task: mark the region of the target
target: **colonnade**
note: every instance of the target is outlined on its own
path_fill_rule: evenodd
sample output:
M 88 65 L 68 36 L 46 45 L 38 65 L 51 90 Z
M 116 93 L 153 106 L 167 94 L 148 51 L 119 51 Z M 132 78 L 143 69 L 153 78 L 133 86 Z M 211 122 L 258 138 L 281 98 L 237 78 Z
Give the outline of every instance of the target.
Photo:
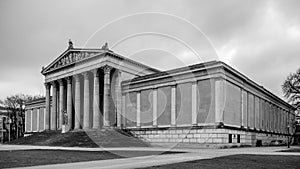
M 120 81 L 120 71 L 115 69 L 116 76 L 115 91 L 112 92 L 111 83 L 111 73 L 113 68 L 107 65 L 100 68 L 84 72 L 45 83 L 46 93 L 46 105 L 45 130 L 60 130 L 63 124 L 64 114 L 65 111 L 67 113 L 68 121 L 68 127 L 76 129 L 91 129 L 89 128 L 97 129 L 102 127 L 109 127 L 112 125 L 110 119 L 111 112 L 116 113 L 116 111 L 110 110 L 110 105 L 112 104 L 111 97 L 111 93 L 115 94 L 121 93 Z M 121 98 L 117 96 L 115 99 L 118 104 Z M 100 102 L 103 99 L 103 110 L 101 109 Z M 103 75 L 103 79 L 99 79 L 101 72 Z M 118 118 L 120 118 L 120 112 L 118 112 Z M 50 95 L 52 91 L 52 100 Z M 89 86 L 93 86 L 92 90 Z M 99 94 L 103 91 L 103 95 Z M 103 88 L 99 87 L 103 85 Z M 103 98 L 99 97 L 103 96 Z

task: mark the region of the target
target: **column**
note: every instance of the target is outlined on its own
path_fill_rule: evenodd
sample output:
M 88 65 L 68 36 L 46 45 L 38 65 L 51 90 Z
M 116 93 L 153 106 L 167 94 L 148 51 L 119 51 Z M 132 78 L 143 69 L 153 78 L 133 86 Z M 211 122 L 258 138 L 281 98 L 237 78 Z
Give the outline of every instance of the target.
M 126 107 L 125 102 L 125 94 L 123 94 L 122 97 L 122 115 L 121 113 L 122 117 L 121 120 L 122 124 L 121 127 L 125 127 L 126 123 L 126 113 L 125 109 L 126 111 L 125 105 Z
M 29 112 L 27 109 L 25 112 L 25 125 L 24 123 L 25 127 L 25 132 L 29 131 L 28 130 L 28 124 L 27 126 L 28 120 L 28 116 Z M 1 136 L 2 136 L 2 135 L 1 134 Z
M 121 72 L 122 71 L 118 70 L 116 72 L 117 77 L 116 75 L 115 95 L 116 93 L 115 101 L 117 112 L 117 127 L 121 128 L 122 118 L 122 100 L 121 102 L 122 97 L 121 88 Z
M 62 128 L 63 120 L 64 103 L 64 88 L 63 79 L 60 79 L 58 80 L 59 84 L 59 114 L 58 112 L 59 116 L 58 118 L 59 120 L 58 129 L 61 129 Z
M 103 108 L 104 110 L 103 117 L 104 115 L 103 120 L 104 120 L 103 123 L 104 127 L 106 127 L 110 126 L 109 114 L 110 100 L 110 90 L 111 92 L 110 85 L 110 72 L 112 68 L 106 65 L 102 68 L 104 72 L 104 91 Z
M 84 79 L 84 108 L 83 125 L 83 129 L 87 129 L 90 128 L 90 120 L 89 122 L 90 118 L 90 104 L 89 100 L 90 102 L 89 89 L 89 76 L 88 72 L 84 72 L 86 73 L 83 73 Z
M 50 91 L 51 85 L 49 83 L 45 83 L 46 93 L 46 102 L 45 117 L 45 130 L 50 130 Z
M 44 107 L 44 130 L 49 130 L 47 129 L 46 128 L 46 124 L 47 120 L 46 113 L 46 107 Z
M 274 132 L 274 106 L 271 102 L 271 106 L 270 119 L 270 125 L 271 123 L 270 127 L 270 131 Z
M 173 85 L 171 88 L 171 126 L 175 126 L 176 124 L 176 85 Z
M 275 122 L 276 120 L 275 125 L 276 131 L 278 134 L 279 130 L 279 123 L 280 125 L 279 120 L 279 110 L 278 106 L 274 107 L 276 108 L 275 111 L 276 111 L 275 116 Z
M 39 117 L 40 112 L 40 108 L 37 108 L 37 132 L 41 131 L 39 129 L 40 125 L 39 127 L 40 119 L 40 115 Z
M 281 126 L 282 124 L 282 132 L 283 134 L 285 130 L 284 119 L 284 109 L 281 110 L 281 116 L 282 122 Z
M 192 83 L 192 125 L 197 125 L 197 81 L 193 82 Z
M 218 80 L 216 80 L 215 83 L 215 121 L 216 123 L 223 122 L 223 118 L 224 104 L 224 83 L 222 79 Z
M 136 97 L 137 103 L 136 107 L 137 105 L 136 110 L 137 108 L 137 117 L 136 115 L 137 119 L 136 118 L 137 122 L 138 123 L 136 123 L 138 128 L 139 127 L 141 126 L 140 122 L 141 124 L 141 119 L 140 104 L 141 93 L 142 92 L 138 91 L 136 96 L 137 98 Z
M 243 90 L 241 87 L 240 94 L 240 99 L 241 103 L 240 101 L 241 105 L 240 103 L 241 109 L 240 108 L 241 113 L 241 126 L 244 126 L 244 99 Z
M 56 130 L 57 128 L 57 87 L 55 82 L 52 82 L 53 89 L 52 90 L 52 105 L 51 109 L 52 107 L 51 112 L 51 130 Z
M 254 106 L 255 104 L 255 127 L 257 130 L 260 129 L 260 120 L 259 116 L 260 112 L 259 113 L 259 108 L 260 104 L 259 106 L 260 99 L 259 101 L 260 98 L 257 96 L 256 95 L 254 100 L 255 102 Z
M 270 123 L 270 130 L 268 131 L 273 131 L 273 116 L 274 112 L 273 111 L 273 106 L 271 102 L 270 104 L 270 115 L 269 113 L 270 116 L 269 117 L 270 121 L 269 119 Z
M 73 124 L 72 123 L 72 118 L 73 120 L 72 113 L 72 83 L 71 79 L 73 78 L 69 77 L 67 79 L 67 107 L 68 121 L 68 125 L 69 127 L 67 128 L 71 129 Z
M 94 88 L 93 99 L 94 97 L 93 102 L 93 128 L 96 129 L 100 128 L 100 109 L 99 105 L 100 101 L 99 90 L 99 74 L 98 69 L 97 69 L 93 71 L 94 81 Z
M 286 129 L 287 131 L 286 126 L 287 128 L 286 121 L 286 113 L 284 108 L 283 111 L 283 118 L 282 116 L 283 120 L 283 133 L 286 134 Z
M 80 75 L 75 75 L 75 124 L 74 129 L 79 129 L 80 127 L 80 119 L 81 121 L 80 117 L 81 118 L 80 114 L 81 110 L 80 101 L 81 96 L 80 91 Z
M 157 96 L 158 89 L 156 88 L 154 89 L 153 90 L 153 126 L 156 127 L 157 127 L 157 98 L 158 94 Z
M 263 107 L 262 102 L 262 98 L 259 99 L 259 106 L 260 104 L 259 108 L 260 106 L 259 111 L 259 116 L 260 126 L 260 130 L 263 130 L 263 109 L 262 105 Z
M 30 131 L 33 132 L 33 109 L 30 110 L 31 116 L 31 124 L 30 127 L 31 125 Z

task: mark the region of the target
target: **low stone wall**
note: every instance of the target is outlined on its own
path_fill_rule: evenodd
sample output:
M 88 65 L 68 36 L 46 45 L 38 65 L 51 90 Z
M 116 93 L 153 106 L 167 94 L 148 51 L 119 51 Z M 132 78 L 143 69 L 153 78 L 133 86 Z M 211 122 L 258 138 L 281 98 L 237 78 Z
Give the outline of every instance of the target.
M 269 145 L 272 140 L 281 140 L 285 141 L 287 136 L 281 135 L 276 135 L 272 134 L 251 132 L 238 130 L 226 129 L 222 128 L 212 129 L 175 129 L 177 128 L 171 129 L 154 129 L 148 128 L 150 129 L 135 129 L 130 131 L 139 138 L 146 142 L 157 145 L 169 145 L 173 146 L 177 144 L 180 146 L 189 146 L 194 145 L 192 146 L 207 147 L 229 147 L 252 146 L 256 146 L 258 141 L 262 145 Z

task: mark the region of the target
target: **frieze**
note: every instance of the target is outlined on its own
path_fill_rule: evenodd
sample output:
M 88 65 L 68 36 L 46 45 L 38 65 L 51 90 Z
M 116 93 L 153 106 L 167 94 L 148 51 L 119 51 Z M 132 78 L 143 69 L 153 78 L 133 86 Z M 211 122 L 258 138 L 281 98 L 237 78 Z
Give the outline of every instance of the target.
M 86 58 L 92 57 L 96 55 L 98 53 L 96 52 L 82 52 L 78 51 L 80 52 L 71 52 L 64 56 L 51 67 L 50 70 L 62 67 L 69 64 L 77 62 Z

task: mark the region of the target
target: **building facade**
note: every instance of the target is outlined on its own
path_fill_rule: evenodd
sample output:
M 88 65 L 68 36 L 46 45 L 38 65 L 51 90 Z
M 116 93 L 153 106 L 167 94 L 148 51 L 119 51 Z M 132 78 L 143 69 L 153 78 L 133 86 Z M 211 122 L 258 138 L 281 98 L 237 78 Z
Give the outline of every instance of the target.
M 267 145 L 273 140 L 284 140 L 291 134 L 287 126 L 295 121 L 294 107 L 290 105 L 223 62 L 217 61 L 212 61 L 166 71 L 160 71 L 117 54 L 107 48 L 107 44 L 100 49 L 87 49 L 73 48 L 73 44 L 69 41 L 69 48 L 48 66 L 42 69 L 42 73 L 45 77 L 46 99 L 28 103 L 26 109 L 26 132 L 49 130 L 61 130 L 64 123 L 64 117 L 68 118 L 68 130 L 85 129 L 118 128 L 129 131 L 145 141 L 155 144 L 232 145 Z

